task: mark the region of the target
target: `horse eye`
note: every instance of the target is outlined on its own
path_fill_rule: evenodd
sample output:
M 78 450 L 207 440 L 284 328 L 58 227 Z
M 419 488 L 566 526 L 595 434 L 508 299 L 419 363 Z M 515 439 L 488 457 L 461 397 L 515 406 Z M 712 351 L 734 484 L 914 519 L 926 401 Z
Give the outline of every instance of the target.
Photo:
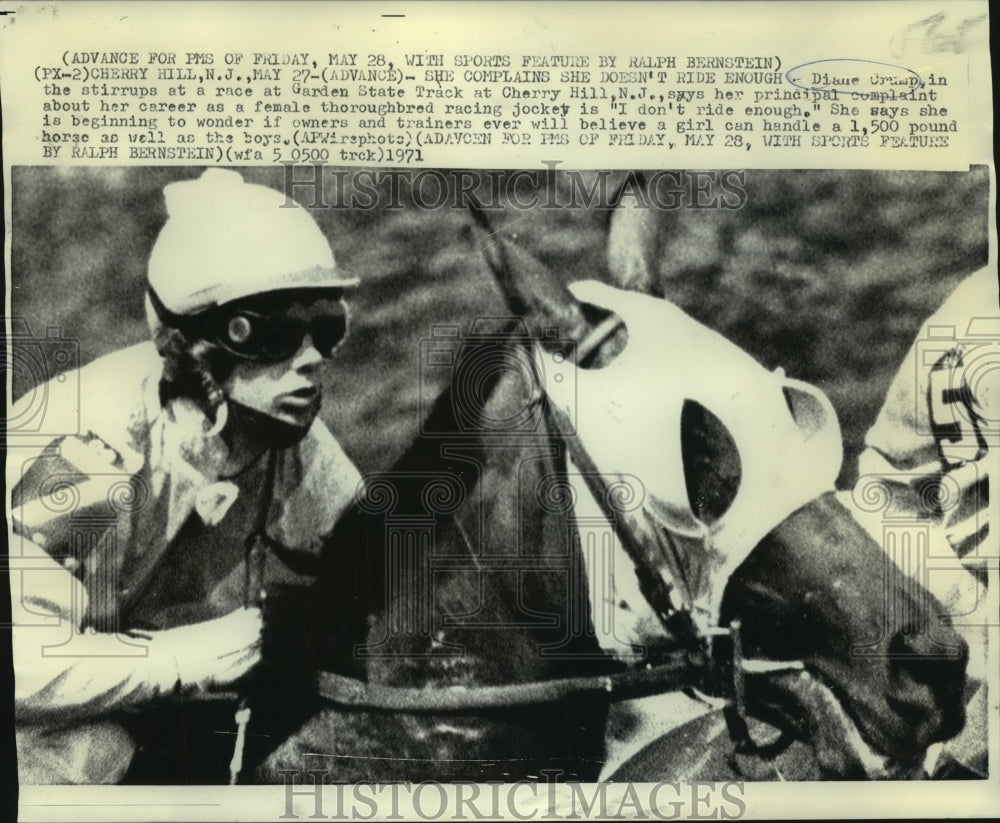
M 242 315 L 238 315 L 230 319 L 227 330 L 228 336 L 231 342 L 238 344 L 244 343 L 250 338 L 252 331 L 250 320 Z

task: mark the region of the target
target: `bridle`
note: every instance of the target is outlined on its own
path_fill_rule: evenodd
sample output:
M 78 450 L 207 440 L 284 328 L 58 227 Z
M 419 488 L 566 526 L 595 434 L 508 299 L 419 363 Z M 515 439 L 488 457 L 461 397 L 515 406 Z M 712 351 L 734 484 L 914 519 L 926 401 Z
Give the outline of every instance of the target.
M 501 711 L 519 707 L 540 705 L 591 695 L 613 703 L 676 690 L 704 699 L 701 690 L 729 695 L 723 708 L 729 730 L 739 752 L 769 754 L 792 741 L 784 732 L 779 741 L 760 748 L 753 743 L 748 730 L 745 679 L 748 667 L 759 673 L 804 669 L 802 661 L 745 661 L 739 621 L 733 621 L 729 627 L 699 628 L 687 609 L 675 605 L 670 584 L 645 563 L 637 539 L 609 507 L 610 496 L 604 493 L 601 477 L 565 421 L 554 412 L 549 416 L 632 562 L 643 594 L 676 646 L 658 653 L 656 662 L 609 673 L 497 685 L 433 688 L 400 687 L 368 682 L 329 671 L 317 672 L 316 692 L 324 701 L 350 710 L 416 714 L 457 714 Z M 245 585 L 246 603 L 259 605 L 261 572 L 267 551 L 272 548 L 263 526 L 273 487 L 273 465 L 269 468 L 262 512 L 247 543 Z M 624 326 L 621 319 L 611 314 L 577 344 L 577 363 L 586 363 L 599 347 Z M 238 735 L 231 771 L 234 781 L 242 765 L 242 747 L 249 710 L 244 697 L 237 712 Z M 719 643 L 728 637 L 729 651 L 725 665 L 719 664 Z M 726 688 L 724 670 L 731 670 L 731 680 Z M 538 391 L 535 401 L 544 403 L 544 392 Z M 460 535 L 468 542 L 468 536 L 459 528 Z
M 644 563 L 635 537 L 609 509 L 605 513 L 636 567 L 641 589 L 670 636 L 676 640 L 676 648 L 658 654 L 657 663 L 611 673 L 510 684 L 452 688 L 421 688 L 386 686 L 324 671 L 318 672 L 317 689 L 321 698 L 343 707 L 388 712 L 425 713 L 457 713 L 508 709 L 512 707 L 550 703 L 581 695 L 600 694 L 610 701 L 619 701 L 671 691 L 684 691 L 718 685 L 721 669 L 713 660 L 713 652 L 719 638 L 730 637 L 734 678 L 731 702 L 735 718 L 744 715 L 743 661 L 739 622 L 725 628 L 709 629 L 707 634 L 697 627 L 689 611 L 674 605 L 670 585 Z M 574 461 L 581 468 L 596 499 L 604 505 L 609 498 L 599 487 L 600 476 L 565 425 L 553 414 L 557 431 L 571 451 Z M 593 329 L 577 346 L 577 361 L 585 364 L 594 352 L 623 326 L 621 319 L 612 314 Z M 783 663 L 757 661 L 783 671 L 802 668 L 801 662 Z M 742 724 L 734 719 L 732 726 L 737 732 Z

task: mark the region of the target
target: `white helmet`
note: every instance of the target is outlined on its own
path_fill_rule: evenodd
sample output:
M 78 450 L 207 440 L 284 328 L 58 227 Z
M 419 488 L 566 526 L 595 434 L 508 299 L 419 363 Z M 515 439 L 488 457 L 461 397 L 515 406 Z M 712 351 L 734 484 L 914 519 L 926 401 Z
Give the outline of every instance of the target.
M 163 305 L 174 314 L 189 314 L 244 297 L 284 289 L 320 288 L 325 289 L 350 287 L 360 282 L 338 271 L 328 241 L 309 212 L 279 192 L 264 186 L 245 183 L 237 172 L 210 167 L 198 179 L 171 183 L 164 188 L 168 218 L 156 241 L 149 260 L 148 280 Z

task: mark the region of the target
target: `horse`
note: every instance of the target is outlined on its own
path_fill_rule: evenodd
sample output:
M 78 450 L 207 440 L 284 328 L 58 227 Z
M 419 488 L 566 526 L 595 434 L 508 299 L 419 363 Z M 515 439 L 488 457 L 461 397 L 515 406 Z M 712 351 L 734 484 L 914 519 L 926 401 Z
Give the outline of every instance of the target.
M 668 636 L 657 658 L 630 667 L 608 657 L 595 637 L 584 558 L 567 481 L 569 455 L 586 458 L 586 444 L 559 422 L 539 382 L 533 351 L 540 347 L 581 368 L 602 369 L 628 348 L 628 327 L 615 313 L 576 299 L 557 277 L 480 217 L 473 233 L 513 317 L 480 320 L 467 337 L 444 336 L 422 355 L 453 370 L 450 386 L 437 400 L 411 447 L 390 471 L 366 477 L 363 491 L 331 535 L 319 585 L 307 605 L 309 628 L 292 655 L 317 675 L 281 692 L 278 702 L 295 704 L 284 741 L 253 762 L 257 782 L 281 782 L 290 773 L 325 772 L 338 781 L 536 779 L 555 770 L 566 779 L 594 780 L 603 765 L 609 700 L 635 692 L 685 688 L 725 694 L 729 706 L 640 754 L 615 779 L 716 779 L 742 775 L 840 778 L 917 776 L 926 747 L 955 733 L 963 722 L 964 644 L 947 625 L 930 625 L 944 610 L 896 569 L 832 494 L 823 494 L 795 511 L 769 532 L 732 574 L 721 601 L 719 643 L 701 637 L 684 610 L 669 603 L 669 586 L 636 563 Z M 692 508 L 705 520 L 717 519 L 740 485 L 732 440 L 720 422 L 697 408 L 685 418 L 686 473 Z M 760 719 L 780 731 L 780 742 L 758 746 L 751 733 Z M 603 497 L 613 521 L 614 505 L 597 472 L 589 472 L 595 494 Z M 635 679 L 653 661 L 660 678 Z M 618 519 L 614 524 L 624 545 L 634 541 Z
M 719 625 L 737 627 L 737 649 L 721 644 L 722 681 L 736 688 L 741 713 L 700 719 L 646 749 L 612 779 L 726 779 L 749 775 L 756 779 L 798 779 L 920 776 L 926 747 L 955 735 L 965 721 L 962 703 L 968 649 L 949 625 L 942 605 L 898 568 L 830 490 L 794 510 L 765 535 L 730 576 L 719 610 Z M 499 239 L 492 244 L 500 252 L 489 258 L 512 312 L 541 318 L 575 340 L 599 340 L 588 348 L 581 366 L 597 370 L 613 362 L 628 347 L 628 328 L 621 318 L 610 318 L 606 309 L 580 302 L 528 255 Z M 684 406 L 688 419 L 681 419 L 687 489 L 692 511 L 704 522 L 717 522 L 740 490 L 740 462 L 732 436 L 718 418 L 696 403 Z M 610 223 L 608 280 L 653 292 L 647 257 L 655 243 L 649 211 L 617 207 Z M 782 731 L 780 742 L 755 746 L 746 725 L 764 719 Z M 732 736 L 756 760 L 738 765 L 731 749 Z M 808 740 L 813 751 L 807 755 L 791 744 Z

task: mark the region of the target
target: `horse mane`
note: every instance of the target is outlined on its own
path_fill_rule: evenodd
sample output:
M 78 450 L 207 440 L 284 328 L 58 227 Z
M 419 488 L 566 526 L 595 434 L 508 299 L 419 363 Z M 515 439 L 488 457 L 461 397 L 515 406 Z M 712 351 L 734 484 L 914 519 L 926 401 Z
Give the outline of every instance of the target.
M 460 420 L 456 413 L 457 404 L 454 383 L 449 383 L 434 402 L 429 413 L 422 422 L 423 429 L 388 471 L 388 474 L 419 471 L 425 472 L 447 462 L 441 453 L 441 444 L 452 436 L 465 440 L 470 440 L 477 435 L 480 429 Z M 501 333 L 482 340 L 473 339 L 464 344 L 471 347 L 465 350 L 466 355 L 476 347 L 517 344 L 512 339 L 518 327 L 517 323 L 513 321 L 506 324 Z M 483 394 L 483 408 L 492 398 L 503 375 L 503 370 L 494 369 L 479 384 L 487 389 Z M 423 432 L 435 432 L 440 434 L 429 436 Z
M 347 650 L 364 639 L 372 617 L 384 609 L 385 554 L 383 550 L 384 514 L 374 513 L 368 503 L 369 489 L 365 486 L 338 520 L 324 544 L 317 584 L 319 609 L 313 620 L 314 637 L 320 638 L 317 651 L 323 660 L 331 649 Z M 423 485 L 419 479 L 435 472 L 444 472 L 455 460 L 446 456 L 442 447 L 448 443 L 473 441 L 480 433 L 480 429 L 458 418 L 455 383 L 450 382 L 433 403 L 427 416 L 421 421 L 422 429 L 390 468 L 376 473 L 377 478 L 389 479 L 398 496 L 393 509 L 399 513 L 426 512 L 422 499 Z M 481 346 L 516 345 L 517 321 L 506 322 L 498 334 L 479 340 L 472 338 L 464 352 L 466 357 Z M 504 374 L 503 369 L 492 369 L 478 382 L 483 409 L 494 395 Z M 355 676 L 364 676 L 356 662 L 341 657 L 323 664 L 337 670 L 347 663 Z M 470 485 L 478 484 L 481 478 L 475 477 Z M 439 519 L 455 516 L 440 514 Z

